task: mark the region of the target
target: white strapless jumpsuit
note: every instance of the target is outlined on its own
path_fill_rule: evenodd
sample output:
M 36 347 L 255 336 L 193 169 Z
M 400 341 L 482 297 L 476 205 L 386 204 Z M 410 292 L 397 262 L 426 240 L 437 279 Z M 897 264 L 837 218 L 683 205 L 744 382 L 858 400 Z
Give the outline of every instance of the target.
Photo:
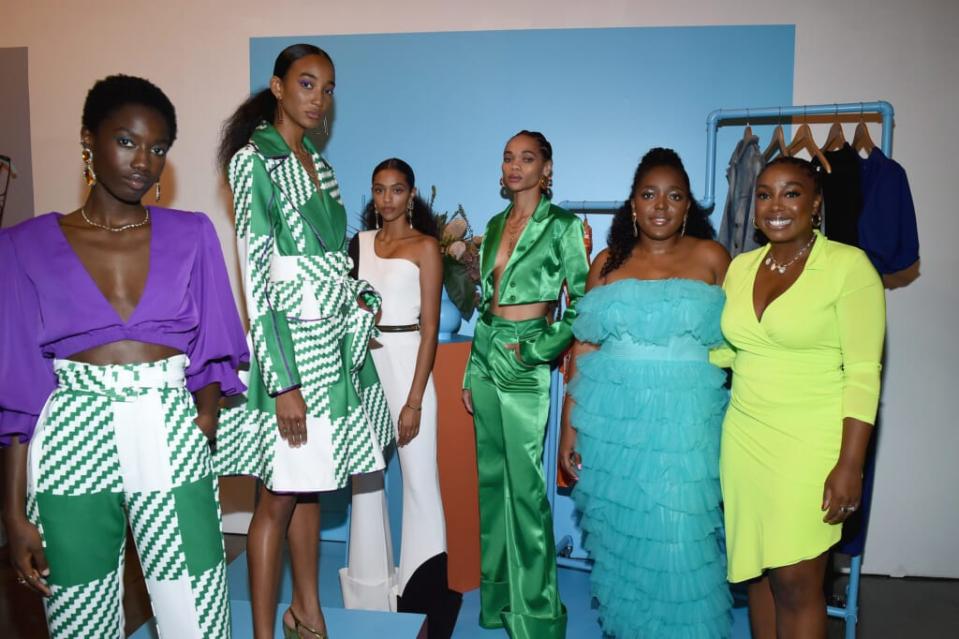
M 423 398 L 419 433 L 413 440 L 398 450 L 403 482 L 401 555 L 398 570 L 394 563 L 386 498 L 382 471 L 352 476 L 353 488 L 348 566 L 339 571 L 345 607 L 373 610 L 396 610 L 396 596 L 402 594 L 411 576 L 425 561 L 447 550 L 445 520 L 440 490 L 437 462 L 437 399 L 431 374 Z M 378 323 L 389 327 L 419 324 L 420 302 L 419 268 L 407 259 L 377 257 L 373 244 L 376 230 L 359 233 L 359 278 L 370 282 L 382 297 L 382 316 Z M 395 429 L 412 384 L 420 342 L 420 332 L 381 333 L 370 350 L 385 393 Z

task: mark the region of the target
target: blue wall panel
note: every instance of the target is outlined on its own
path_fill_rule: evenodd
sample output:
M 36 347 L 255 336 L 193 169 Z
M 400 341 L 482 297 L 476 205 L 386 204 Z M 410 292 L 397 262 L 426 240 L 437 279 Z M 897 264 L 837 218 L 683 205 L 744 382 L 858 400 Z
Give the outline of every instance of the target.
M 276 37 L 250 39 L 250 89 L 266 87 L 278 51 L 295 42 L 312 42 L 328 51 L 336 64 L 337 86 L 329 139 L 316 135 L 336 171 L 353 228 L 369 193 L 370 171 L 381 160 L 394 155 L 409 161 L 425 194 L 433 184 L 438 187 L 437 209 L 452 210 L 461 202 L 479 234 L 490 217 L 507 205 L 499 195 L 500 159 L 506 139 L 521 128 L 541 130 L 554 147 L 554 201 L 619 200 L 626 198 L 638 159 L 652 146 L 670 146 L 682 155 L 697 195 L 703 191 L 705 164 L 705 117 L 715 108 L 792 104 L 794 29 L 793 25 L 540 30 Z M 581 554 L 571 499 L 557 494 L 554 504 L 557 538 L 572 534 L 575 554 Z M 718 161 L 721 172 L 742 131 L 730 126 L 719 131 Z M 342 513 L 329 512 L 324 538 L 343 538 L 346 526 Z M 597 251 L 604 246 L 609 216 L 591 217 Z M 716 225 L 725 197 L 725 178 L 718 176 Z M 345 498 L 323 501 L 331 511 L 342 510 Z M 395 489 L 400 478 L 393 468 L 387 481 Z M 753 127 L 765 141 L 772 127 Z M 398 509 L 394 508 L 394 529 L 398 547 Z M 555 434 L 555 414 L 550 427 Z

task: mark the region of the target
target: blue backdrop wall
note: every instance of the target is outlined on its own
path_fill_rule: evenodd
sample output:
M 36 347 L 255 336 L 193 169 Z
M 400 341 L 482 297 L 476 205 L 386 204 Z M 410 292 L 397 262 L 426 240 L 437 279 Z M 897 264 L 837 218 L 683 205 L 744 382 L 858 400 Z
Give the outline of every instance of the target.
M 522 128 L 543 131 L 554 147 L 554 201 L 625 200 L 638 159 L 652 146 L 672 146 L 684 158 L 696 195 L 702 195 L 705 167 L 705 117 L 714 108 L 785 105 L 792 103 L 795 28 L 791 25 L 498 31 L 251 38 L 250 46 L 250 90 L 266 87 L 276 55 L 289 44 L 306 41 L 326 49 L 336 64 L 337 88 L 328 137 L 317 131 L 314 136 L 335 168 L 353 228 L 369 194 L 370 172 L 379 161 L 397 155 L 412 164 L 423 193 L 437 185 L 437 210 L 452 210 L 462 202 L 477 233 L 507 203 L 499 195 L 500 161 L 506 139 Z M 324 499 L 325 538 L 344 538 L 346 494 Z M 557 539 L 570 533 L 576 554 L 581 554 L 571 500 L 559 494 L 554 501 Z M 718 138 L 718 164 L 721 172 L 742 130 L 725 126 Z M 593 218 L 595 252 L 604 247 L 608 217 Z M 718 178 L 716 226 L 726 193 L 723 175 Z M 753 127 L 765 142 L 771 127 Z M 394 511 L 394 537 L 399 546 L 398 511 Z M 399 476 L 392 470 L 388 482 L 395 487 Z

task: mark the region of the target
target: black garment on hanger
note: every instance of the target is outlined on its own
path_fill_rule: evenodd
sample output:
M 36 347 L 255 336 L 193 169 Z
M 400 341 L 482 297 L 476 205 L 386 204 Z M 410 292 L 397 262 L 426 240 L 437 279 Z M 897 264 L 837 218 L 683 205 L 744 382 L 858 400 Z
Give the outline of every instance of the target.
M 858 228 L 863 202 L 861 184 L 859 155 L 847 142 L 839 149 L 823 153 L 832 168 L 832 173 L 822 172 L 823 190 L 823 211 L 824 233 L 829 239 L 859 247 Z M 819 160 L 813 159 L 813 165 L 820 166 Z

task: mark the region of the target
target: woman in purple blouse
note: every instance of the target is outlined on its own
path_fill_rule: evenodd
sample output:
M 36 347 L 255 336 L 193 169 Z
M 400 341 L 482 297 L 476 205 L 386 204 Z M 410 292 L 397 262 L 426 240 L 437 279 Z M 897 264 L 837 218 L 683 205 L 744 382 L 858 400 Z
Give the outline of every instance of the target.
M 4 520 L 10 539 L 10 555 L 20 583 L 44 595 L 50 637 L 123 637 L 122 581 L 126 524 L 130 524 L 162 637 L 223 639 L 231 634 L 215 474 L 209 444 L 216 432 L 219 398 L 244 391 L 235 370 L 249 358 L 215 230 L 205 215 L 140 205 L 144 195 L 153 190 L 159 201 L 161 172 L 177 131 L 174 107 L 162 91 L 145 79 L 116 75 L 97 82 L 85 98 L 81 132 L 83 175 L 91 189 L 81 209 L 65 215 L 49 213 L 0 232 L 0 442 L 5 448 Z

